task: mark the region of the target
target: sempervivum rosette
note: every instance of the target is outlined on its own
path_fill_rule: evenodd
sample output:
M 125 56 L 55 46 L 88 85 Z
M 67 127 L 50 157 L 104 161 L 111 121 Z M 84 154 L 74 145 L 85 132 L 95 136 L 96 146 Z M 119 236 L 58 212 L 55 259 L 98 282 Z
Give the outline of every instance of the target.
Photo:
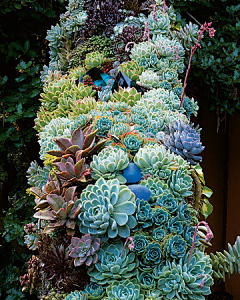
M 189 125 L 180 120 L 180 121 L 174 123 L 174 125 L 169 125 L 170 134 L 169 136 L 165 141 L 165 145 L 174 152 L 182 156 L 183 157 L 193 165 L 196 165 L 197 163 L 202 161 L 202 156 L 201 158 L 200 154 L 204 149 L 205 148 L 202 144 L 200 140 L 200 134 L 193 127 L 193 125 Z
M 118 235 L 125 238 L 130 237 L 130 229 L 136 227 L 136 220 L 133 215 L 136 209 L 135 200 L 135 196 L 127 186 L 122 185 L 120 186 L 118 179 L 109 180 L 107 181 L 101 178 L 93 185 L 88 185 L 86 189 L 84 189 L 78 202 L 82 203 L 82 208 L 79 216 L 80 224 L 80 230 L 82 233 L 94 235 L 105 236 L 110 238 L 114 238 Z

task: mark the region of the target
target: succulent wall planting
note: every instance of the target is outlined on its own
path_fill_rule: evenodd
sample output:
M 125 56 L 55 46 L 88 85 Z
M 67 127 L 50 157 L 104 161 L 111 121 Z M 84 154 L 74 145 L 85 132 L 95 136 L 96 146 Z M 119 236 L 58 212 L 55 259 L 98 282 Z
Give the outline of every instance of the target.
M 183 106 L 180 105 L 183 89 L 181 75 L 185 69 L 185 52 L 195 41 L 195 26 L 190 25 L 176 33 L 175 26 L 176 16 L 173 9 L 160 1 L 149 7 L 141 1 L 128 2 L 112 1 L 81 1 L 71 0 L 59 24 L 48 32 L 52 69 L 45 78 L 45 86 L 40 98 L 41 106 L 35 120 L 35 128 L 38 132 L 41 158 L 44 168 L 32 161 L 27 174 L 31 192 L 35 195 L 36 211 L 33 217 L 38 221 L 25 226 L 25 242 L 28 248 L 36 251 L 37 267 L 21 277 L 21 284 L 25 290 L 29 287 L 31 294 L 35 288 L 42 298 L 51 295 L 51 288 L 64 291 L 67 299 L 92 299 L 119 300 L 170 299 L 201 300 L 210 294 L 214 277 L 225 279 L 225 273 L 236 273 L 239 257 L 239 241 L 225 253 L 208 256 L 204 250 L 210 243 L 212 232 L 206 222 L 199 222 L 200 212 L 207 218 L 212 207 L 208 199 L 212 193 L 205 183 L 201 166 L 203 146 L 200 139 L 200 129 L 191 123 L 191 115 L 197 116 L 198 104 L 184 94 Z M 74 43 L 67 49 L 69 53 L 64 57 L 62 48 L 65 41 Z M 35 271 L 34 280 L 28 278 Z M 42 281 L 41 290 L 37 281 Z M 184 39 L 186 31 L 190 36 Z M 114 60 L 115 55 L 120 61 Z

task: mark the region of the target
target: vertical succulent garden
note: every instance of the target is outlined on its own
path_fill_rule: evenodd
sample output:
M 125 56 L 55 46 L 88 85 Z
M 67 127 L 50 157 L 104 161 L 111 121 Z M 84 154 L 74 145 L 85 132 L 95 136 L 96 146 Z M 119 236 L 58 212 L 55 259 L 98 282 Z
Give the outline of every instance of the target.
M 213 235 L 207 223 L 200 220 L 203 215 L 206 219 L 213 209 L 208 199 L 212 192 L 205 184 L 201 166 L 203 146 L 200 137 L 200 129 L 191 122 L 191 116 L 197 116 L 198 104 L 184 94 L 184 102 L 180 105 L 184 89 L 183 81 L 187 63 L 186 50 L 196 43 L 199 31 L 193 26 L 179 35 L 173 6 L 165 6 L 165 1 L 116 1 L 69 0 L 65 13 L 60 16 L 60 21 L 48 31 L 50 65 L 45 66 L 41 76 L 44 86 L 43 91 L 40 95 L 40 107 L 35 122 L 43 168 L 33 161 L 28 171 L 29 192 L 35 196 L 34 218 L 36 222 L 25 226 L 25 243 L 33 252 L 27 272 L 20 280 L 23 289 L 35 294 L 41 299 L 101 299 L 109 300 L 168 299 L 203 300 L 209 295 L 215 278 L 225 279 L 225 274 L 237 273 L 239 261 L 239 241 L 224 254 L 207 255 L 205 251 Z

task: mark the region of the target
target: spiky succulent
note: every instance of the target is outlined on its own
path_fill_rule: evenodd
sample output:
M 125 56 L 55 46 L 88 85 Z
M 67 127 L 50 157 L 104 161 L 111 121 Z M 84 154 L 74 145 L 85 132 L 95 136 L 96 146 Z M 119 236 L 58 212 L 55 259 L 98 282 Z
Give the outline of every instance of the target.
M 126 247 L 121 255 L 123 247 L 123 242 L 118 242 L 114 244 L 105 243 L 101 249 L 100 247 L 99 254 L 99 262 L 94 265 L 94 269 L 89 271 L 88 273 L 91 277 L 91 281 L 97 283 L 101 285 L 111 284 L 115 280 L 128 279 L 136 275 L 138 265 L 138 261 L 133 252 L 129 253 L 129 249 Z
M 189 257 L 189 253 L 180 259 L 179 263 L 175 262 L 167 262 L 167 266 L 163 268 L 162 272 L 159 277 L 158 284 L 158 290 L 160 291 L 160 295 L 169 299 L 183 299 L 196 300 L 194 299 L 204 300 L 206 296 L 211 293 L 210 288 L 213 283 L 212 274 L 212 270 L 210 261 L 209 256 L 204 254 L 203 252 L 197 251 L 191 257 L 190 261 L 188 261 Z
M 100 239 L 98 238 L 92 239 L 91 235 L 89 234 L 85 234 L 81 239 L 76 237 L 72 237 L 71 242 L 69 246 L 69 252 L 70 250 L 69 256 L 73 258 L 74 258 L 74 267 L 79 266 L 85 263 L 88 267 L 89 266 L 96 263 L 98 260 L 98 256 L 96 252 L 99 250 L 100 246 Z
M 125 169 L 126 169 L 129 164 L 129 157 L 127 153 L 120 149 L 115 148 L 111 146 L 109 146 L 105 148 L 96 156 L 96 155 L 93 156 L 93 160 L 90 165 L 92 178 L 96 179 L 103 178 L 110 179 L 117 178 L 121 183 L 125 183 L 126 181 L 122 175 L 121 176 L 121 172 Z
M 168 178 L 172 173 L 174 169 L 175 171 L 178 167 L 178 164 L 175 159 L 175 155 L 171 154 L 164 146 L 160 146 L 158 144 L 154 145 L 147 145 L 140 149 L 137 153 L 134 159 L 135 164 L 140 168 L 145 175 L 147 174 L 156 175 L 163 179 L 164 179 Z
M 116 90 L 113 94 L 112 99 L 113 101 L 124 102 L 131 106 L 133 106 L 135 105 L 137 101 L 139 101 L 141 97 L 141 93 L 138 93 L 136 89 L 134 88 L 125 88 L 119 87 L 119 91 L 117 93 Z
M 188 125 L 183 122 L 184 121 L 179 121 L 174 123 L 174 125 L 169 125 L 170 134 L 168 138 L 165 142 L 166 146 L 174 152 L 180 155 L 192 164 L 196 166 L 197 163 L 202 161 L 202 157 L 198 155 L 204 150 L 205 147 L 202 144 L 200 140 L 200 134 L 194 128 L 192 123 L 192 125 Z
M 138 284 L 136 279 L 131 280 L 127 279 L 124 280 L 120 281 L 115 280 L 111 283 L 112 284 L 108 286 L 106 290 L 107 297 L 103 298 L 106 300 L 114 300 L 112 299 L 119 300 L 143 300 L 145 295 L 141 294 L 140 287 L 140 285 Z
M 98 52 L 99 51 L 94 51 L 96 52 L 89 53 L 86 55 L 85 64 L 86 69 L 89 70 L 96 67 L 101 67 L 104 62 L 104 56 L 103 54 Z
M 135 199 L 134 195 L 126 186 L 122 185 L 120 186 L 118 179 L 109 180 L 107 181 L 100 177 L 94 185 L 88 185 L 86 189 L 81 194 L 81 196 L 77 204 L 82 204 L 82 208 L 79 216 L 80 224 L 80 231 L 84 233 L 89 233 L 92 235 L 105 235 L 106 237 L 113 238 L 118 235 L 122 237 L 127 238 L 130 234 L 130 230 L 136 226 L 136 220 L 133 216 L 136 210 Z
M 144 70 L 144 67 L 140 66 L 139 65 L 136 60 L 131 60 L 133 61 L 128 61 L 120 65 L 120 70 L 125 74 L 132 80 L 136 82 L 137 81 L 139 80 L 139 76 L 141 75 Z
M 55 194 L 47 195 L 46 200 L 48 204 L 50 209 L 40 210 L 35 213 L 33 217 L 43 220 L 53 221 L 47 225 L 42 233 L 50 233 L 55 231 L 62 226 L 66 226 L 66 230 L 68 235 L 74 235 L 76 222 L 76 218 L 81 210 L 81 203 L 76 204 L 75 194 L 76 186 L 68 188 L 65 192 L 64 197 Z
M 91 300 L 98 300 L 102 299 L 105 294 L 105 292 L 104 288 L 100 285 L 94 282 L 90 282 L 85 288 L 84 293 L 85 291 L 88 296 L 88 299 Z

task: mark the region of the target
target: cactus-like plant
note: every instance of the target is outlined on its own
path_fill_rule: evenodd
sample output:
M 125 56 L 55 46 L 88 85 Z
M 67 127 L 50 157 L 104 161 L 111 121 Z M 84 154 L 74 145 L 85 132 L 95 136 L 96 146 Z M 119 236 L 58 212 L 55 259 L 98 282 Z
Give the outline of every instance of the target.
M 47 195 L 46 200 L 50 208 L 51 209 L 40 210 L 35 213 L 33 217 L 43 220 L 49 221 L 53 221 L 46 226 L 43 233 L 50 233 L 55 231 L 59 228 L 65 225 L 66 227 L 67 234 L 73 236 L 75 231 L 76 219 L 81 209 L 81 203 L 76 204 L 75 194 L 76 186 L 68 188 L 65 192 L 64 197 L 55 194 Z
M 86 56 L 85 62 L 85 66 L 87 70 L 89 70 L 93 68 L 102 66 L 104 62 L 104 56 L 103 54 L 98 52 L 99 51 L 95 51 L 95 52 L 88 53 Z
M 126 247 L 123 252 L 121 256 L 121 252 L 123 248 L 123 243 L 118 241 L 117 243 L 113 244 L 105 243 L 101 249 L 100 247 L 99 254 L 99 261 L 94 265 L 94 269 L 89 271 L 88 273 L 91 277 L 92 282 L 95 282 L 101 285 L 111 284 L 114 280 L 129 279 L 137 274 L 138 261 L 135 256 L 135 253 L 129 253 L 129 249 Z
M 133 106 L 135 105 L 137 101 L 139 101 L 141 97 L 141 93 L 138 93 L 136 89 L 134 88 L 125 88 L 119 87 L 119 91 L 117 92 L 115 91 L 112 96 L 112 101 L 124 102 L 131 106 Z
M 116 178 L 122 183 L 126 183 L 126 182 L 125 178 L 121 175 L 121 172 L 125 169 L 126 169 L 129 164 L 129 157 L 127 153 L 120 149 L 115 148 L 111 146 L 109 146 L 105 148 L 96 156 L 96 155 L 93 156 L 93 160 L 90 165 L 92 178 L 97 179 L 101 178 L 111 179 Z
M 106 235 L 106 237 L 113 238 L 118 235 L 122 237 L 127 238 L 130 234 L 130 229 L 136 227 L 136 220 L 133 216 L 136 210 L 135 199 L 134 195 L 126 186 L 122 185 L 120 186 L 118 179 L 116 179 L 105 181 L 102 177 L 93 185 L 88 185 L 86 189 L 81 194 L 81 198 L 76 202 L 83 205 L 79 216 L 80 224 L 80 231 L 85 234 L 89 233 L 92 235 Z
M 100 246 L 100 239 L 96 238 L 92 240 L 92 238 L 90 234 L 85 234 L 81 239 L 76 237 L 72 237 L 71 242 L 69 246 L 69 252 L 70 250 L 69 256 L 73 258 L 74 258 L 74 267 L 79 266 L 85 263 L 88 267 L 89 266 L 96 263 L 98 260 L 98 256 L 96 252 L 99 250 Z

